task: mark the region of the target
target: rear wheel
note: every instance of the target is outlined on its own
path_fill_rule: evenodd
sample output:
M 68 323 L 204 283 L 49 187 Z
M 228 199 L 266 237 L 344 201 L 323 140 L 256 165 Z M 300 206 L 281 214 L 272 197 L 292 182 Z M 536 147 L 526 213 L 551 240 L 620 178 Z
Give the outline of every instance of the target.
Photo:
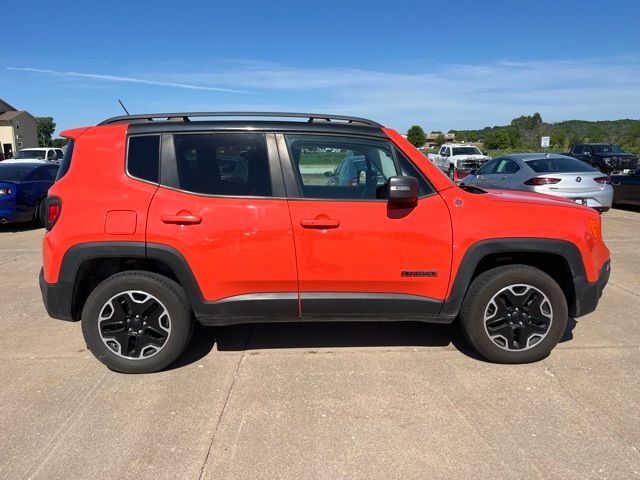
M 85 340 L 92 353 L 109 368 L 115 371 L 125 373 L 148 373 L 160 370 L 175 361 L 185 348 L 190 338 L 192 330 L 191 312 L 183 289 L 175 282 L 158 274 L 140 271 L 128 271 L 113 275 L 97 286 L 89 296 L 82 311 L 82 328 Z
M 451 180 L 454 180 L 454 166 L 452 165 L 450 165 L 448 169 L 448 175 Z
M 481 274 L 472 282 L 466 295 L 460 313 L 460 319 L 464 334 L 473 347 L 485 358 L 495 363 L 525 363 L 537 361 L 547 357 L 563 335 L 567 323 L 568 311 L 565 297 L 560 287 L 550 276 L 538 269 L 523 264 L 495 268 Z
M 42 227 L 45 225 L 45 198 L 44 198 L 39 201 L 39 202 L 35 210 L 34 215 L 33 221 L 37 226 Z

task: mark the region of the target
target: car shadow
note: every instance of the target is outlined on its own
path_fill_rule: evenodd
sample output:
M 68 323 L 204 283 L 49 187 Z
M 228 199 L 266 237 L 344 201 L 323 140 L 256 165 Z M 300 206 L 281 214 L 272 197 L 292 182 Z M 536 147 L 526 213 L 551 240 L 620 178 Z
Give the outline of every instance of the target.
M 0 233 L 6 232 L 11 233 L 25 232 L 34 230 L 43 229 L 43 227 L 38 225 L 33 222 L 22 222 L 18 223 L 14 223 L 0 224 Z
M 248 324 L 218 327 L 206 327 L 196 324 L 191 342 L 181 357 L 165 370 L 170 370 L 183 367 L 201 360 L 215 348 L 219 351 L 240 351 L 290 349 L 312 350 L 323 349 L 382 347 L 444 347 L 451 345 L 462 354 L 477 360 L 486 361 L 476 353 L 466 340 L 457 323 L 449 324 L 434 324 L 418 322 L 300 322 L 296 323 L 272 323 Z M 573 318 L 569 318 L 565 332 L 560 342 L 570 341 L 573 337 L 573 330 L 577 323 Z

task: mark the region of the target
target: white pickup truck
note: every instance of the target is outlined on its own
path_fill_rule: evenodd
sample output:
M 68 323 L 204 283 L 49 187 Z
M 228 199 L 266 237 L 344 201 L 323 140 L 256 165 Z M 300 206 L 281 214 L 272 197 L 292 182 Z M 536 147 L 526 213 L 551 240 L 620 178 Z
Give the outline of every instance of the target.
M 448 143 L 441 146 L 438 154 L 428 154 L 429 160 L 446 173 L 453 181 L 458 181 L 468 175 L 471 170 L 479 168 L 482 164 L 491 159 L 491 157 L 484 155 L 476 146 L 457 143 Z

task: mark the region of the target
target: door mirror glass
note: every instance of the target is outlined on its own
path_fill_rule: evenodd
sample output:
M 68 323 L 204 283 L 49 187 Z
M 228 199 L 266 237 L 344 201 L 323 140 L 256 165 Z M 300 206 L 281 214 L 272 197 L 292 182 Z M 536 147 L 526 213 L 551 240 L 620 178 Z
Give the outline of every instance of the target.
M 390 204 L 401 206 L 414 206 L 417 204 L 419 193 L 419 184 L 417 178 L 406 176 L 394 176 L 389 178 L 388 183 L 388 200 Z

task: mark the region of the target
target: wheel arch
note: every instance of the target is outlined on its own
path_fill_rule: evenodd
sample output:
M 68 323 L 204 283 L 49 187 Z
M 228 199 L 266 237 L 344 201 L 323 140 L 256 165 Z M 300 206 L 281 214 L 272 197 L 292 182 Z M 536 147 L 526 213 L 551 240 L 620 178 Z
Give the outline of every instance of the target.
M 94 242 L 77 245 L 69 249 L 65 255 L 62 264 L 58 283 L 66 285 L 70 296 L 69 303 L 69 315 L 72 320 L 79 320 L 85 302 L 92 290 L 100 283 L 112 275 L 123 271 L 134 270 L 146 271 L 160 274 L 177 282 L 185 291 L 191 305 L 198 305 L 202 300 L 201 292 L 186 260 L 179 252 L 168 246 L 156 244 L 146 244 L 142 242 Z
M 440 315 L 448 317 L 456 317 L 470 284 L 480 274 L 492 268 L 505 265 L 520 264 L 531 266 L 539 269 L 550 275 L 560 286 L 567 300 L 570 315 L 575 315 L 577 311 L 577 285 L 585 284 L 587 279 L 582 257 L 577 246 L 567 241 L 556 239 L 532 238 L 504 238 L 483 240 L 472 245 L 465 253 L 455 276 L 450 293 L 442 308 Z

